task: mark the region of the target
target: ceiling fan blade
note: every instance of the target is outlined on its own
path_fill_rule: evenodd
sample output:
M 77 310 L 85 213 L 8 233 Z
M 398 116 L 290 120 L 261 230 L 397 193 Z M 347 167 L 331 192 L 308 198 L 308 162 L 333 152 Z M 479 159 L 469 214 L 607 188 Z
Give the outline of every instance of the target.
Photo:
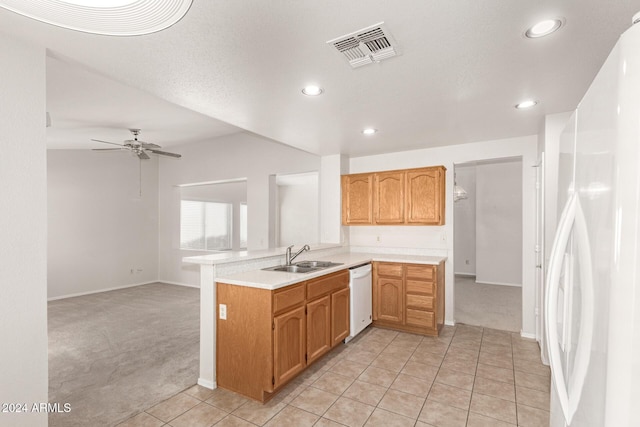
M 141 151 L 136 153 L 139 158 L 139 159 L 143 159 L 146 160 L 151 158 L 143 151 Z
M 174 157 L 177 158 L 181 158 L 181 155 L 179 154 L 162 151 L 153 149 L 148 149 L 148 151 L 149 151 L 156 154 Z
M 157 145 L 158 144 L 142 142 L 141 145 L 142 147 L 146 149 L 150 149 L 161 148 L 161 146 Z
M 123 148 L 108 148 L 104 149 L 92 149 L 92 151 L 120 151 L 125 149 Z
M 100 140 L 95 139 L 91 139 L 91 141 L 93 141 L 103 143 L 114 145 L 121 146 L 121 147 L 124 145 L 111 142 Z

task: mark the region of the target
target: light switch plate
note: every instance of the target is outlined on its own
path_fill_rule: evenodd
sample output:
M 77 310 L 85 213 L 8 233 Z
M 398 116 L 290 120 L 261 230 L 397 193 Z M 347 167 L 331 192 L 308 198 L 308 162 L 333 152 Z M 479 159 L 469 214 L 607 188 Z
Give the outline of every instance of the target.
M 219 304 L 219 318 L 222 320 L 226 320 L 227 318 L 227 308 L 226 304 Z

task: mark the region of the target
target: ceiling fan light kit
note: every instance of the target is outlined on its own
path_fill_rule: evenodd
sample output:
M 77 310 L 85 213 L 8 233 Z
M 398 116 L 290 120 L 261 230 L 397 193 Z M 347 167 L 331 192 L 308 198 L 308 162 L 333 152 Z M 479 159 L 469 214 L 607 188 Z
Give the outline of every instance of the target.
M 132 152 L 137 155 L 139 159 L 144 160 L 150 159 L 148 152 L 160 155 L 177 158 L 181 158 L 180 154 L 157 150 L 162 147 L 153 143 L 149 143 L 137 140 L 141 130 L 139 129 L 128 129 L 133 134 L 134 138 L 133 140 L 125 140 L 123 144 L 116 143 L 97 139 L 92 139 L 92 141 L 108 144 L 119 146 L 121 148 L 93 149 L 95 151 L 127 150 Z
M 148 34 L 163 30 L 177 23 L 188 12 L 193 0 L 118 0 L 114 1 L 76 0 L 0 0 L 0 7 L 33 19 L 63 28 L 94 34 L 114 36 L 134 36 Z

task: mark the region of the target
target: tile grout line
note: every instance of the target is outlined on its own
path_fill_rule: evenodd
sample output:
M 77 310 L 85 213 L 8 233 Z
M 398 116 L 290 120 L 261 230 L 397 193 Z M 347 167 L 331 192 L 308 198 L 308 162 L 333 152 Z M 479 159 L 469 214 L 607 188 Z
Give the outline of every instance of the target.
M 417 349 L 424 340 L 424 336 L 422 336 L 419 342 L 416 347 L 408 358 L 402 366 L 399 371 L 394 378 L 389 387 L 388 386 L 385 395 L 389 390 L 393 390 L 390 388 L 397 379 L 406 365 L 417 350 Z M 414 427 L 417 423 L 420 414 L 422 410 L 422 406 L 415 420 Z M 399 334 L 397 334 L 395 338 L 385 347 L 385 349 L 390 346 L 392 342 L 396 339 Z M 376 405 L 376 409 L 379 408 L 380 403 L 384 397 L 384 395 Z M 391 412 L 395 414 L 395 412 L 388 410 L 385 411 Z M 371 416 L 371 414 L 367 419 L 367 422 Z M 384 408 L 379 409 L 385 410 Z M 402 415 L 401 413 L 397 415 Z M 426 403 L 426 397 L 425 400 Z M 427 395 L 428 397 L 428 392 Z M 424 407 L 424 402 L 423 405 Z M 365 423 L 366 425 L 366 420 Z
M 375 411 L 375 410 L 379 408 L 379 404 L 382 400 L 384 398 L 384 394 L 386 394 L 391 388 L 391 386 L 395 381 L 406 364 L 406 362 L 391 382 L 391 384 L 387 387 L 383 396 L 376 404 L 373 411 L 372 412 L 367 418 L 363 424 L 363 425 L 367 425 L 366 424 L 371 417 Z M 384 350 L 388 348 L 393 342 L 397 337 L 400 334 L 396 334 L 392 340 L 380 351 L 376 357 L 376 358 L 384 353 Z M 371 366 L 371 364 L 374 361 L 370 362 L 367 368 Z M 353 381 L 355 382 L 357 379 Z
M 478 350 L 478 356 L 476 362 L 476 368 L 475 368 L 473 381 L 470 399 L 469 403 L 469 407 L 467 412 L 467 416 L 465 424 L 465 426 L 468 425 L 471 412 L 471 401 L 472 403 L 475 388 L 475 384 L 477 376 L 477 372 L 479 361 L 480 353 L 482 349 L 482 345 L 484 338 L 484 332 L 485 328 L 483 326 L 482 330 L 482 334 L 480 344 L 480 346 Z
M 513 349 L 513 343 L 514 339 L 512 334 L 510 337 L 511 347 L 512 361 L 513 366 L 512 367 L 514 379 L 514 394 L 515 402 L 516 422 L 516 426 L 519 426 L 518 411 L 518 396 L 516 379 L 515 358 L 514 352 Z
M 429 395 L 430 394 L 437 377 L 440 371 L 441 367 L 448 352 L 456 332 L 457 332 L 458 324 L 453 326 L 454 329 L 453 334 L 448 342 L 448 344 L 441 361 L 438 367 L 438 369 L 430 386 L 425 401 L 422 406 L 415 424 L 419 421 L 420 415 L 426 406 Z

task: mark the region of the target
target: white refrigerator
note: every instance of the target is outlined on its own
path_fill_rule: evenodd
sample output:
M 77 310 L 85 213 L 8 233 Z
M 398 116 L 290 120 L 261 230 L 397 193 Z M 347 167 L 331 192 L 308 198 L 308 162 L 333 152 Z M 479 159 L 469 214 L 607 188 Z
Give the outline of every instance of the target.
M 640 426 L 640 281 L 638 275 L 640 235 L 640 24 L 636 24 L 622 35 L 573 115 L 560 140 L 559 183 L 559 206 L 562 210 L 547 270 L 545 293 L 545 333 L 552 373 L 550 412 L 550 426 L 555 427 L 605 426 L 609 427 Z

